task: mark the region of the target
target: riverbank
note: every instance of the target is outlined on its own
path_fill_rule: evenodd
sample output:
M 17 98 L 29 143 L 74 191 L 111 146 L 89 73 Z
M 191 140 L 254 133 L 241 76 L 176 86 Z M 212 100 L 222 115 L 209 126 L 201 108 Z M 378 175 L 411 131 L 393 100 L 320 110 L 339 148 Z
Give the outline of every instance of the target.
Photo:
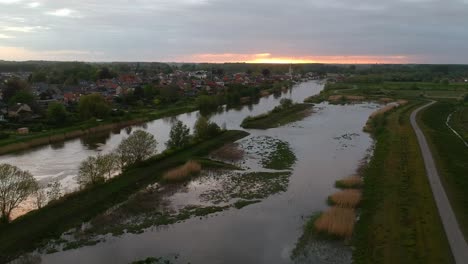
M 425 169 L 417 140 L 409 121 L 409 115 L 421 102 L 413 102 L 407 105 L 385 113 L 383 122 L 374 122 L 375 127 L 371 130 L 376 141 L 373 157 L 363 172 L 364 184 L 360 216 L 355 228 L 352 244 L 355 248 L 353 255 L 354 263 L 453 263 L 453 259 L 426 175 Z
M 50 239 L 58 237 L 71 228 L 79 226 L 84 222 L 88 221 L 98 214 L 117 204 L 127 200 L 129 196 L 147 185 L 160 181 L 164 172 L 197 157 L 203 156 L 227 143 L 233 142 L 247 136 L 248 132 L 231 130 L 224 132 L 220 135 L 210 140 L 198 143 L 176 152 L 160 154 L 126 171 L 119 176 L 112 179 L 104 184 L 95 186 L 91 188 L 67 195 L 57 202 L 52 203 L 38 210 L 30 212 L 7 225 L 0 226 L 0 262 L 5 262 L 22 253 L 38 248 Z
M 452 102 L 444 101 L 446 102 L 439 102 L 424 110 L 418 118 L 418 123 L 421 127 L 427 139 L 437 166 L 444 187 L 448 197 L 457 217 L 459 225 L 463 232 L 466 240 L 468 240 L 468 198 L 465 193 L 468 188 L 468 150 L 463 141 L 454 134 L 446 124 L 447 117 L 457 109 L 458 115 L 453 118 L 451 123 L 459 130 L 461 135 L 468 132 L 463 130 L 462 117 L 459 115 L 464 111 L 468 111 L 466 106 L 459 106 Z
M 267 113 L 252 117 L 248 117 L 243 120 L 241 127 L 251 129 L 267 129 L 277 127 L 293 122 L 300 120 L 312 112 L 313 105 L 309 104 L 294 104 L 288 107 L 279 106 L 271 111 Z
M 2 140 L 0 140 L 0 155 L 6 154 L 44 145 L 60 142 L 100 132 L 109 131 L 143 123 L 146 122 L 157 119 L 185 113 L 197 110 L 196 105 L 189 105 L 185 106 L 179 106 L 163 110 L 147 112 L 133 115 L 116 122 L 111 120 L 100 122 L 97 121 L 87 122 L 74 126 L 48 131 L 35 133 L 27 135 L 16 135 L 15 137 Z

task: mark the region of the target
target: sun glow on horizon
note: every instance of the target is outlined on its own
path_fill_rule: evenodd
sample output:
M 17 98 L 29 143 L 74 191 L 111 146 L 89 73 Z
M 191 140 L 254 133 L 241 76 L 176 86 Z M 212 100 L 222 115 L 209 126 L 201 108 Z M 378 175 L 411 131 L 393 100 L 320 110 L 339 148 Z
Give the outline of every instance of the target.
M 409 63 L 410 61 L 409 56 L 397 55 L 390 55 L 392 56 L 385 55 L 381 56 L 371 55 L 353 55 L 349 56 L 345 55 L 339 55 L 329 56 L 325 55 L 317 56 L 295 56 L 291 57 L 283 56 L 275 56 L 270 53 L 247 54 L 227 53 L 222 54 L 196 54 L 179 60 L 179 61 L 194 62 L 221 63 L 253 63 L 276 64 L 294 64 L 317 63 L 340 64 L 374 64 L 378 63 L 383 64 L 396 64 Z

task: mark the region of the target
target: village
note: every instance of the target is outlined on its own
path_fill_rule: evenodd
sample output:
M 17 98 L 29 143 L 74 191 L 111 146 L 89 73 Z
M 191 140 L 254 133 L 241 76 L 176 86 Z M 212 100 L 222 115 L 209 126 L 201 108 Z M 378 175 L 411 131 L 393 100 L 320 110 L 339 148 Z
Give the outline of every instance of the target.
M 249 102 L 251 98 L 258 96 L 275 87 L 277 91 L 295 82 L 324 78 L 323 74 L 310 72 L 305 74 L 294 73 L 290 66 L 288 72 L 281 74 L 273 73 L 268 69 L 263 69 L 259 72 L 248 71 L 244 72 L 225 74 L 223 69 L 214 69 L 210 71 L 200 70 L 195 71 L 176 69 L 170 72 L 161 71 L 148 73 L 129 68 L 126 72 L 113 73 L 106 67 L 101 67 L 99 76 L 94 81 L 88 78 L 78 79 L 74 77 L 68 77 L 64 83 L 53 83 L 44 77 L 37 77 L 39 73 L 26 71 L 0 72 L 0 125 L 7 131 L 15 131 L 19 134 L 28 134 L 31 130 L 38 132 L 47 128 L 47 124 L 61 127 L 67 124 L 76 123 L 91 118 L 104 119 L 109 116 L 119 116 L 136 107 L 158 109 L 166 109 L 172 107 L 174 103 L 185 104 L 192 102 L 201 95 L 225 99 L 221 100 L 217 100 L 217 104 L 227 103 L 226 98 L 229 103 Z M 79 114 L 78 105 L 82 97 L 93 94 L 99 95 L 111 110 L 109 115 L 92 115 L 85 118 L 69 118 L 75 113 Z M 58 118 L 47 116 L 54 111 L 49 108 L 59 109 L 63 116 L 54 122 L 49 119 Z M 4 131 L 1 137 L 8 137 Z M 58 104 L 64 107 L 57 107 Z

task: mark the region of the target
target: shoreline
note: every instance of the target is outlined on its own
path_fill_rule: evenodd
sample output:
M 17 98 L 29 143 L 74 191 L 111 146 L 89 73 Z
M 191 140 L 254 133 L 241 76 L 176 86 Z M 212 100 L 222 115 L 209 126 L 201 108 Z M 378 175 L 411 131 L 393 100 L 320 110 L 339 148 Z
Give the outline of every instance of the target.
M 136 125 L 171 116 L 196 111 L 197 109 L 191 106 L 180 107 L 163 111 L 159 113 L 149 113 L 142 117 L 135 117 L 127 120 L 114 122 L 105 122 L 92 125 L 79 125 L 72 127 L 49 131 L 42 134 L 32 135 L 30 138 L 9 143 L 0 146 L 0 155 L 3 155 L 26 150 L 37 147 L 66 141 L 95 133 L 110 131 L 114 129 L 120 129 L 131 126 Z

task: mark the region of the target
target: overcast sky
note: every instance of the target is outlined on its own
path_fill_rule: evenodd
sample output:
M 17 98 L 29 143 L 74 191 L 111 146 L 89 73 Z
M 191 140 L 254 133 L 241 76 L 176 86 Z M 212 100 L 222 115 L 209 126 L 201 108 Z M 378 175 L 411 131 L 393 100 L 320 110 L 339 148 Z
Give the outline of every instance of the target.
M 56 0 L 0 0 L 0 60 L 27 60 L 31 59 L 97 61 L 186 61 L 201 62 L 248 61 L 299 62 L 304 61 L 356 63 L 360 62 L 425 63 L 468 63 L 468 0 L 235 0 L 101 0 L 97 1 L 85 0 L 74 1 Z

